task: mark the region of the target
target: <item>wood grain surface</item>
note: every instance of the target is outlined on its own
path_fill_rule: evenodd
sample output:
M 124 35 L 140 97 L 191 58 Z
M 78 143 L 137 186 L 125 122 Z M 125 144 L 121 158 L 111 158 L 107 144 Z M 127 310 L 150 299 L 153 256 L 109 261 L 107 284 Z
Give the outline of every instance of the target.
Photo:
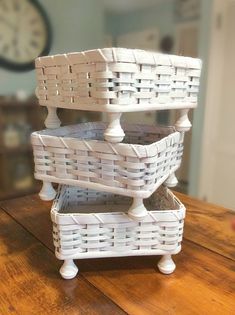
M 235 232 L 230 228 L 232 218 L 235 219 L 235 212 L 231 210 L 212 204 L 204 202 L 186 195 L 174 192 L 178 198 L 183 202 L 186 207 L 187 211 L 186 221 L 184 235 L 185 239 L 187 239 L 222 255 L 235 260 Z
M 55 259 L 53 254 L 34 237 L 29 233 L 19 224 L 8 215 L 0 210 L 0 273 L 1 277 L 0 286 L 0 315 L 15 314 L 29 315 L 62 314 L 125 314 L 122 310 L 109 299 L 105 297 L 103 293 L 92 286 L 82 277 L 78 277 L 70 281 L 62 280 L 58 275 L 59 262 Z
M 177 267 L 175 273 L 168 276 L 160 274 L 156 268 L 159 257 L 137 257 L 81 260 L 76 262 L 80 270 L 80 274 L 76 279 L 67 281 L 61 279 L 58 270 L 61 263 L 54 257 L 51 233 L 51 223 L 49 214 L 51 203 L 41 202 L 36 195 L 28 196 L 13 200 L 1 202 L 2 211 L 1 215 L 0 240 L 0 250 L 7 251 L 9 246 L 13 246 L 9 254 L 2 254 L 0 268 L 6 270 L 7 260 L 14 261 L 14 266 L 13 270 L 17 269 L 18 277 L 12 277 L 11 271 L 8 272 L 1 270 L 5 280 L 0 283 L 0 290 L 5 293 L 0 295 L 0 309 L 4 310 L 3 314 L 21 314 L 26 315 L 35 313 L 27 313 L 27 300 L 31 300 L 32 310 L 39 310 L 38 314 L 45 313 L 45 308 L 50 309 L 50 313 L 61 314 L 121 314 L 126 313 L 136 315 L 143 314 L 215 314 L 230 315 L 235 314 L 235 257 L 234 253 L 235 233 L 230 230 L 229 224 L 230 218 L 234 216 L 232 212 L 226 209 L 205 203 L 181 194 L 177 194 L 187 208 L 187 216 L 185 230 L 185 238 L 182 252 L 174 257 Z M 15 297 L 23 293 L 26 298 L 11 300 L 11 292 L 15 292 Z M 9 286 L 3 284 L 10 282 Z M 29 284 L 30 290 L 26 289 Z

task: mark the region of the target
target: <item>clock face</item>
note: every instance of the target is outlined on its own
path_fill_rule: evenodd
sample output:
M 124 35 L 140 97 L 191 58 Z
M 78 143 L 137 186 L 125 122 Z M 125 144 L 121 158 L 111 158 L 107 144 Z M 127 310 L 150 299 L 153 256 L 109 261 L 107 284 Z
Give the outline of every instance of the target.
M 8 69 L 21 71 L 24 70 L 28 70 L 34 68 L 34 59 L 41 55 L 45 55 L 49 52 L 50 40 L 50 28 L 48 20 L 45 13 L 37 1 L 30 0 L 0 0 L 0 65 Z

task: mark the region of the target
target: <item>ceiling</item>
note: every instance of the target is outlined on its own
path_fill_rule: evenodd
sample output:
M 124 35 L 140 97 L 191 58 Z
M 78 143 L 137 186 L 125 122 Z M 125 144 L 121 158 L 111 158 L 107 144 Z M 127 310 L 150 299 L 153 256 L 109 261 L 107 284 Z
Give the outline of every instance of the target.
M 145 8 L 151 7 L 164 0 L 101 0 L 102 1 L 104 6 L 107 11 L 118 13 L 130 12 L 131 11 L 140 9 Z

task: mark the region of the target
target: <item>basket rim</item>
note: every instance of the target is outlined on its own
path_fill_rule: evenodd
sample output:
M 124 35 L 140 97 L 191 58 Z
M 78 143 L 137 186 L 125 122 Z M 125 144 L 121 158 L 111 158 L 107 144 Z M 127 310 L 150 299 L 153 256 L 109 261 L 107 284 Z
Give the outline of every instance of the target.
M 156 103 L 144 104 L 144 106 L 138 106 L 141 104 L 128 102 L 125 104 L 101 104 L 94 109 L 94 104 L 73 103 L 69 103 L 57 104 L 56 102 L 52 101 L 43 100 L 39 99 L 39 105 L 47 107 L 60 108 L 71 109 L 82 110 L 98 112 L 110 112 L 117 113 L 138 112 L 155 111 L 159 110 L 192 109 L 197 107 L 197 101 L 168 102 L 164 103 Z
M 60 203 L 63 199 L 62 195 L 65 191 L 71 187 L 68 185 L 59 185 L 58 189 L 57 194 L 53 202 L 51 209 L 51 218 L 53 222 L 57 224 L 56 220 L 59 216 L 61 218 L 65 217 L 69 217 L 73 216 L 74 217 L 78 216 L 83 217 L 93 216 L 95 214 L 91 212 L 87 213 L 60 213 L 59 211 Z M 147 211 L 152 214 L 157 213 L 181 213 L 182 216 L 185 217 L 186 208 L 179 198 L 175 196 L 173 192 L 168 188 L 166 187 L 161 186 L 158 188 L 163 189 L 164 193 L 167 197 L 172 199 L 177 205 L 178 209 L 157 210 L 153 210 Z M 111 215 L 115 216 L 116 215 L 126 215 L 127 219 L 127 221 L 134 221 L 127 214 L 126 212 L 122 211 L 118 212 L 99 212 L 98 215 L 107 215 L 107 216 Z M 154 197 L 155 194 L 157 194 L 159 189 L 157 189 L 150 197 Z M 94 205 L 90 204 L 91 208 L 97 205 Z M 97 215 L 96 212 L 95 215 Z
M 36 131 L 33 132 L 32 135 L 38 135 L 38 134 L 42 135 L 44 134 L 52 136 L 59 131 L 68 130 L 67 133 L 76 128 L 77 130 L 78 128 L 82 131 L 87 131 L 89 128 L 103 130 L 108 127 L 108 123 L 106 122 L 99 121 L 95 121 L 93 122 L 87 122 L 69 125 L 51 129 L 50 128 L 46 128 L 42 130 Z M 160 130 L 166 131 L 169 130 L 176 131 L 176 130 L 175 126 L 155 125 L 140 124 L 126 123 L 122 123 L 123 129 L 127 130 L 128 131 L 142 131 L 141 128 L 143 128 L 147 131 L 152 132 L 156 132 Z M 98 141 L 100 140 L 96 140 L 94 141 Z
M 45 129 L 40 131 L 36 131 L 31 134 L 31 139 L 32 145 L 41 145 L 45 147 L 49 146 L 44 143 L 49 142 L 54 139 L 60 140 L 56 147 L 64 148 L 73 149 L 69 142 L 76 140 L 77 143 L 81 143 L 89 148 L 90 146 L 99 144 L 103 146 L 106 145 L 108 149 L 118 154 L 123 154 L 123 149 L 131 147 L 133 152 L 134 156 L 138 156 L 139 158 L 155 156 L 161 149 L 169 146 L 179 142 L 181 137 L 181 133 L 177 131 L 174 126 L 152 126 L 144 124 L 123 124 L 124 131 L 142 131 L 159 133 L 164 132 L 165 136 L 161 139 L 152 143 L 146 145 L 142 144 L 120 143 L 111 143 L 104 140 L 86 139 L 72 137 L 67 135 L 72 132 L 80 131 L 84 131 L 96 129 L 101 130 L 105 130 L 108 124 L 103 122 L 89 122 L 87 123 L 81 123 L 68 126 L 65 126 L 54 129 Z M 58 133 L 64 132 L 65 136 L 57 135 L 55 134 Z
M 130 63 L 152 65 L 164 65 L 182 67 L 201 70 L 202 63 L 201 59 L 189 57 L 174 55 L 165 54 L 151 51 L 137 49 L 133 49 L 114 47 L 106 48 L 88 50 L 79 52 L 74 52 L 62 54 L 55 54 L 55 55 L 39 57 L 35 59 L 35 68 L 47 67 L 51 67 L 65 65 L 70 65 L 72 66 L 78 64 L 97 63 L 101 62 L 110 63 L 112 62 L 117 63 L 123 62 Z

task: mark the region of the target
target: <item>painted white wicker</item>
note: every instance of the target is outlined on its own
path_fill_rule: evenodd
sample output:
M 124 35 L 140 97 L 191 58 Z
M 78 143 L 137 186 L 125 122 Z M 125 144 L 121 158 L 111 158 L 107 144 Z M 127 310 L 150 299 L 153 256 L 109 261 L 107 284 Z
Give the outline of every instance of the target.
M 69 186 L 60 186 L 51 210 L 51 216 L 53 223 L 53 237 L 55 248 L 55 253 L 58 259 L 66 260 L 60 271 L 62 276 L 67 279 L 72 278 L 76 275 L 78 270 L 72 259 L 126 256 L 151 255 L 164 255 L 159 264 L 160 271 L 164 273 L 170 273 L 174 271 L 175 267 L 174 263 L 171 258 L 171 254 L 176 254 L 180 251 L 182 238 L 185 213 L 185 208 L 182 203 L 178 200 L 168 188 L 161 186 L 150 198 L 146 200 L 146 207 L 149 209 L 148 214 L 142 222 L 138 222 L 134 221 L 126 214 L 131 202 L 130 198 L 117 195 Z
M 196 107 L 197 102 L 197 98 L 201 65 L 201 61 L 198 59 L 180 56 L 168 55 L 140 50 L 120 48 L 105 48 L 94 50 L 42 57 L 37 58 L 35 64 L 38 83 L 38 95 L 40 104 L 46 106 L 109 112 L 119 112 L 140 111 L 153 109 L 188 108 Z
M 36 92 L 40 105 L 47 106 L 48 110 L 48 116 L 45 122 L 47 128 L 59 128 L 60 122 L 56 114 L 56 107 L 107 112 L 109 124 L 105 133 L 105 140 L 112 142 L 121 142 L 125 135 L 120 124 L 121 113 L 125 112 L 170 109 L 180 109 L 180 120 L 176 123 L 177 131 L 187 131 L 191 126 L 187 116 L 189 108 L 196 108 L 201 66 L 201 61 L 198 59 L 179 56 L 167 55 L 139 50 L 120 48 L 105 48 L 81 52 L 71 53 L 37 58 L 35 62 L 38 85 Z
M 111 144 L 103 140 L 103 131 L 106 127 L 106 123 L 85 123 L 76 125 L 54 129 L 49 129 L 33 133 L 31 139 L 33 147 L 35 166 L 35 178 L 48 182 L 52 182 L 77 186 L 125 195 L 140 198 L 148 198 L 175 170 L 179 168 L 183 151 L 183 134 L 178 133 L 171 127 L 161 127 L 142 125 L 128 125 L 124 126 L 126 132 L 125 143 Z

